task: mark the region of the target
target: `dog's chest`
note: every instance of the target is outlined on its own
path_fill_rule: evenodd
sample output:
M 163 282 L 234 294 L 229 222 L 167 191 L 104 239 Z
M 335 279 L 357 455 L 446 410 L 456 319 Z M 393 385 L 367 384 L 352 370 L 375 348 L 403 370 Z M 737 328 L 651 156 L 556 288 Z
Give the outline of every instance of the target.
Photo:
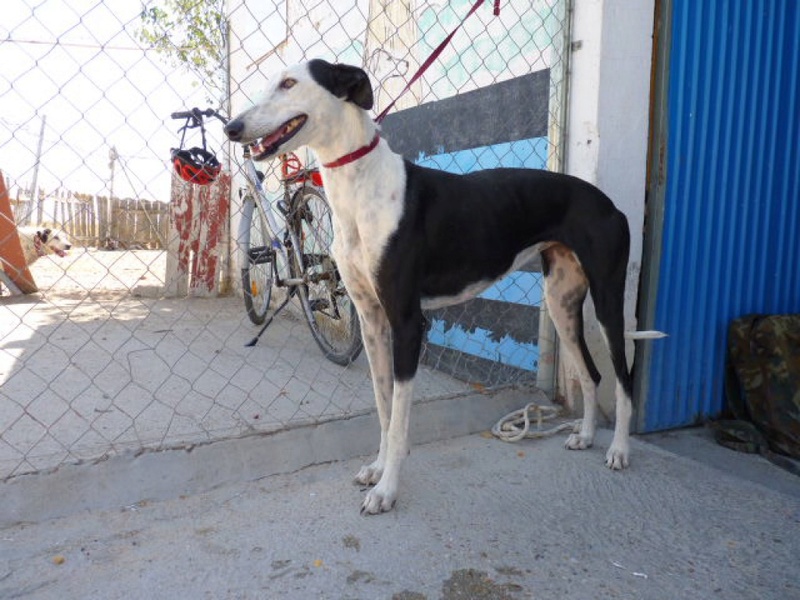
M 327 186 L 333 212 L 334 240 L 332 251 L 349 289 L 366 286 L 374 289 L 374 280 L 389 240 L 396 231 L 402 217 L 404 198 L 403 190 L 405 176 L 400 162 L 397 168 L 382 171 L 382 177 L 371 176 L 367 170 L 355 170 L 352 177 L 335 176 Z

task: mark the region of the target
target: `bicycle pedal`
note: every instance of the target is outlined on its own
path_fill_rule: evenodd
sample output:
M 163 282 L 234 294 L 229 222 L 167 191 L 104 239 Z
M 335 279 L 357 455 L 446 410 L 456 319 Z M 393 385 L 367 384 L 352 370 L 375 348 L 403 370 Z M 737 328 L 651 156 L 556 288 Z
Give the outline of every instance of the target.
M 270 247 L 266 246 L 259 246 L 248 249 L 248 257 L 251 264 L 262 264 L 272 262 L 272 258 L 274 253 Z
M 328 309 L 330 306 L 330 302 L 325 299 L 312 299 L 309 303 L 312 311 L 320 311 Z

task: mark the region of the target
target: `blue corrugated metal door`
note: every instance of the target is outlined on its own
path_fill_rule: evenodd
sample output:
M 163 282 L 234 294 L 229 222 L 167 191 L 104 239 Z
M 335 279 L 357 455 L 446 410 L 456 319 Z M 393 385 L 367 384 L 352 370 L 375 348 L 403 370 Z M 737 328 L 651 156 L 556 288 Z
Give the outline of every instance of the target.
M 666 175 L 659 214 L 663 216 L 656 281 L 657 295 L 648 323 L 671 336 L 650 346 L 643 389 L 646 398 L 639 428 L 650 431 L 684 425 L 719 414 L 724 406 L 723 373 L 728 322 L 742 314 L 800 312 L 800 102 L 798 89 L 800 73 L 800 18 L 797 0 L 754 2 L 735 0 L 672 0 L 666 99 Z

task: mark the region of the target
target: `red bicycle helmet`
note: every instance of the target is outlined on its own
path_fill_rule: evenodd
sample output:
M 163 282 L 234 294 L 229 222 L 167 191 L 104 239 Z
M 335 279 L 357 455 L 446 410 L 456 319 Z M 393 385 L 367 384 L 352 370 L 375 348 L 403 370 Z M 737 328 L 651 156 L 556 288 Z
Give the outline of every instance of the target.
M 203 119 L 205 113 L 194 108 L 190 113 L 173 113 L 173 119 L 177 115 L 186 116 L 186 124 L 180 129 L 182 133 L 180 147 L 171 149 L 171 160 L 177 174 L 185 181 L 200 185 L 208 185 L 215 181 L 221 170 L 221 165 L 215 155 L 207 150 L 205 130 Z M 200 128 L 202 140 L 202 147 L 195 147 L 184 149 L 184 145 L 187 129 Z
M 216 179 L 221 170 L 221 165 L 216 157 L 205 149 L 197 147 L 187 149 L 175 148 L 171 149 L 171 157 L 174 168 L 177 174 L 184 180 L 190 183 L 201 185 L 209 185 Z

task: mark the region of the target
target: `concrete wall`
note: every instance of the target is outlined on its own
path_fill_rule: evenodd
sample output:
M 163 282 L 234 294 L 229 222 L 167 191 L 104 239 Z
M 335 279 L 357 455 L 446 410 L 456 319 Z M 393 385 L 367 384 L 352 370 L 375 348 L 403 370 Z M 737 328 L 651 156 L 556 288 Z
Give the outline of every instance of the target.
M 626 294 L 626 329 L 636 329 L 635 309 L 641 268 L 648 136 L 654 0 L 577 0 L 574 4 L 567 141 L 566 171 L 594 183 L 610 196 L 628 217 L 631 233 L 631 247 Z M 603 340 L 594 320 L 593 307 L 588 307 L 587 341 L 604 377 L 600 392 L 602 413 L 613 415 L 613 372 Z M 560 389 L 567 394 L 572 388 L 569 375 L 560 382 Z M 628 352 L 629 362 L 633 357 L 633 346 L 629 343 Z

